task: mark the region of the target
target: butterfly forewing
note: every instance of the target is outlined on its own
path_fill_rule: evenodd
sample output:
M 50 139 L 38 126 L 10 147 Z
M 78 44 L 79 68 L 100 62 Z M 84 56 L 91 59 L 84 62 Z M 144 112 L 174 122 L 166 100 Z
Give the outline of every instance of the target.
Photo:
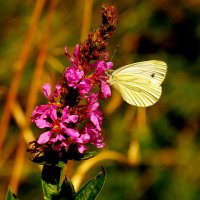
M 165 77 L 167 69 L 167 66 L 165 62 L 161 61 L 153 60 L 149 60 L 151 61 L 147 61 L 139 62 L 127 65 L 120 68 L 119 68 L 112 73 L 112 76 L 116 77 L 118 76 L 122 77 L 124 75 L 129 76 L 133 76 L 137 75 L 141 77 L 142 78 L 147 79 L 151 81 L 160 85 L 163 81 Z

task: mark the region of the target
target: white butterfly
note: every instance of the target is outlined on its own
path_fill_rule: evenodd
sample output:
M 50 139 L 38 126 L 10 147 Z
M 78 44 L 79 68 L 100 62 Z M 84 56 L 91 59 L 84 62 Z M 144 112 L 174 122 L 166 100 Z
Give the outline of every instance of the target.
M 165 78 L 167 70 L 167 66 L 165 62 L 161 61 L 153 60 L 149 60 L 151 61 L 147 61 L 139 62 L 127 65 L 117 69 L 117 70 L 112 71 L 110 75 L 109 76 L 109 82 L 116 90 L 120 92 L 123 98 L 127 103 L 140 107 L 147 107 L 152 105 L 157 102 L 161 95 L 162 91 L 161 83 L 162 83 Z

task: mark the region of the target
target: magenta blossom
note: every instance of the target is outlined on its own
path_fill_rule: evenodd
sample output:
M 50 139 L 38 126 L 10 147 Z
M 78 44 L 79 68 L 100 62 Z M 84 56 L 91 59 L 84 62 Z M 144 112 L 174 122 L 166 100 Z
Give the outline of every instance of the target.
M 89 150 L 90 152 L 91 144 L 101 149 L 104 145 L 102 134 L 102 128 L 103 116 L 99 102 L 100 98 L 104 99 L 110 96 L 111 92 L 108 80 L 108 71 L 113 66 L 113 62 L 106 62 L 109 52 L 107 51 L 108 39 L 115 31 L 117 23 L 117 13 L 115 7 L 104 5 L 101 10 L 102 16 L 102 24 L 95 30 L 90 31 L 86 40 L 75 46 L 73 53 L 71 56 L 65 46 L 65 54 L 70 63 L 66 68 L 62 76 L 59 80 L 59 83 L 53 91 L 50 84 L 43 84 L 43 91 L 44 95 L 49 102 L 45 105 L 41 105 L 36 107 L 33 112 L 31 118 L 37 127 L 43 130 L 42 133 L 37 140 L 32 142 L 33 145 L 30 150 L 38 162 L 38 156 L 43 160 L 51 163 L 53 161 L 48 157 L 55 156 L 58 162 L 59 160 L 65 161 L 69 159 L 77 159 L 84 158 Z
M 87 148 L 86 146 L 89 142 L 90 144 L 90 135 L 86 133 L 82 133 L 77 142 L 78 146 L 78 150 L 80 154 L 81 152 L 83 154 Z
M 97 130 L 101 130 L 101 126 L 103 118 L 102 115 L 102 111 L 101 113 L 100 108 L 98 100 L 98 94 L 91 94 L 88 98 L 87 114 L 89 117 L 92 123 L 96 126 Z
M 37 124 L 37 120 L 44 119 L 45 119 L 50 115 L 48 114 L 52 111 L 51 110 L 55 108 L 56 106 L 52 104 L 46 104 L 48 105 L 44 105 L 36 106 L 36 107 L 33 112 L 31 118 L 32 122 L 33 122 Z
M 84 129 L 84 134 L 85 134 L 89 135 L 90 139 L 90 142 L 93 144 L 98 148 L 103 148 L 105 145 L 103 141 L 103 138 L 101 134 L 100 130 L 99 130 L 94 126 L 95 125 L 91 123 L 87 123 Z
M 90 92 L 92 88 L 92 82 L 90 78 L 84 78 L 86 79 L 82 79 L 82 80 L 78 85 L 77 87 L 80 95 L 83 97 L 87 97 L 85 95 L 90 93 Z
M 65 73 L 65 77 L 68 82 L 69 87 L 71 87 L 76 88 L 77 86 L 84 74 L 84 72 L 80 70 L 75 66 L 71 66 L 73 67 L 68 68 Z
M 51 85 L 47 83 L 43 85 L 43 92 L 45 97 L 50 101 L 49 104 L 37 106 L 36 107 L 33 112 L 31 118 L 33 123 L 34 121 L 37 125 L 37 121 L 41 119 L 46 119 L 52 111 L 52 110 L 58 108 L 60 104 L 54 100 L 60 95 L 61 87 L 61 86 L 57 84 L 56 87 L 56 88 L 53 94 L 51 94 Z
M 64 82 L 56 85 L 55 89 L 52 93 L 51 85 L 47 83 L 43 85 L 43 92 L 48 101 L 49 104 L 37 106 L 33 112 L 31 118 L 38 128 L 46 130 L 38 137 L 37 144 L 42 145 L 50 145 L 54 151 L 59 151 L 63 148 L 67 151 L 71 145 L 75 145 L 79 153 L 84 154 L 88 147 L 88 144 L 92 144 L 101 149 L 104 145 L 101 133 L 103 117 L 99 103 L 99 97 L 106 98 L 111 95 L 111 91 L 107 82 L 108 78 L 107 71 L 113 66 L 112 62 L 106 62 L 103 60 L 99 60 L 92 64 L 87 63 L 85 66 L 81 66 L 81 62 L 79 57 L 80 49 L 79 45 L 77 45 L 73 53 L 74 57 L 70 56 L 65 48 L 65 53 L 72 65 L 66 69 L 64 75 Z M 97 90 L 98 86 L 100 90 Z M 81 105 L 78 105 L 80 101 Z
M 90 143 L 94 145 L 98 148 L 103 148 L 105 145 L 103 141 L 103 137 L 101 135 L 100 129 L 99 131 L 94 124 L 90 123 L 86 123 L 86 124 L 82 133 L 78 141 L 77 141 L 78 146 L 78 150 L 80 153 L 84 153 L 87 148 L 87 144 Z
M 76 115 L 70 115 L 69 108 L 67 107 L 65 107 L 62 112 L 61 118 L 60 116 L 59 118 L 57 112 L 56 108 L 52 109 L 49 115 L 45 120 L 44 118 L 38 119 L 36 121 L 36 125 L 40 128 L 45 128 L 48 130 L 47 131 L 42 133 L 39 138 L 37 142 L 39 143 L 37 144 L 42 144 L 49 143 L 47 144 L 55 143 L 59 141 L 61 143 L 60 146 L 68 147 L 68 145 L 72 143 L 77 141 L 80 135 L 78 131 L 72 128 L 70 128 L 69 129 L 68 124 L 76 123 L 78 119 L 78 116 Z
M 93 67 L 97 68 L 96 69 L 94 73 L 94 74 L 100 78 L 103 76 L 103 77 L 107 76 L 105 74 L 105 72 L 112 68 L 113 64 L 112 62 L 106 62 L 103 60 L 102 60 L 95 62 L 93 65 Z
M 111 96 L 111 90 L 109 84 L 105 81 L 101 80 L 100 83 L 100 97 L 103 98 L 107 98 Z
M 96 80 L 100 82 L 100 97 L 102 98 L 106 98 L 110 96 L 111 96 L 111 92 L 109 84 L 107 83 L 108 75 L 106 74 L 109 69 L 113 66 L 113 63 L 111 62 L 106 62 L 102 60 L 100 60 L 93 64 L 94 67 L 96 67 L 96 71 L 95 69 L 94 73 Z

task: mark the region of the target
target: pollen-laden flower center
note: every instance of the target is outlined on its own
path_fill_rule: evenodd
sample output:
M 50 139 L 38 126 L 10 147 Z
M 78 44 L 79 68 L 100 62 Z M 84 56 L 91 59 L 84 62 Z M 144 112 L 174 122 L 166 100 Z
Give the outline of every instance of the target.
M 58 134 L 61 134 L 62 132 L 62 127 L 61 129 L 60 124 L 58 120 L 54 122 L 52 130 L 54 130 L 52 131 Z

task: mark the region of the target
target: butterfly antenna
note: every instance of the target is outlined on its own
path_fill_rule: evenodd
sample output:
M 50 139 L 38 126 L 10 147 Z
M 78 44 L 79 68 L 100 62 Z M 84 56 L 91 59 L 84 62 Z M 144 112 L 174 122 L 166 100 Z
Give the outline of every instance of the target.
M 117 45 L 111 58 L 110 61 L 111 62 L 113 58 L 116 53 L 118 48 L 119 48 L 119 45 Z

